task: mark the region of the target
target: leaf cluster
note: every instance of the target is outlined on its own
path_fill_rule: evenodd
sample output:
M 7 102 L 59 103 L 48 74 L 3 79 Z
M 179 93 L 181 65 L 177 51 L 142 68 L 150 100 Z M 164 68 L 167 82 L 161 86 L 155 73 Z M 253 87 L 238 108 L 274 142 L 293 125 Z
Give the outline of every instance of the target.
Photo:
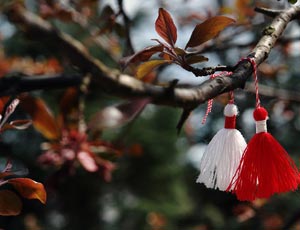
M 208 61 L 208 58 L 200 54 L 195 48 L 214 38 L 223 30 L 236 21 L 234 19 L 224 16 L 216 16 L 208 19 L 195 27 L 184 49 L 176 46 L 177 36 L 177 28 L 170 14 L 162 8 L 160 8 L 158 14 L 155 24 L 155 29 L 158 34 L 163 40 L 156 39 L 152 39 L 159 44 L 147 47 L 131 56 L 123 58 L 120 62 L 125 69 L 130 63 L 143 62 L 143 63 L 139 65 L 136 71 L 136 77 L 141 79 L 151 72 L 155 68 L 162 65 L 174 63 L 189 71 L 193 69 L 191 65 L 203 62 Z M 155 54 L 159 54 L 160 59 L 148 60 Z

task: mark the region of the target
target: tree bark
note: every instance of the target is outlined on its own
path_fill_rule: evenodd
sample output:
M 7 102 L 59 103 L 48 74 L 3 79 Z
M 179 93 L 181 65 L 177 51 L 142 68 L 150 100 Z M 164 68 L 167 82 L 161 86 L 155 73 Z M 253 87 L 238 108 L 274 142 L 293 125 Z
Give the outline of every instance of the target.
M 279 12 L 270 25 L 264 29 L 262 36 L 253 50 L 243 60 L 238 60 L 231 76 L 222 76 L 208 80 L 197 86 L 189 87 L 174 86 L 166 87 L 155 85 L 145 83 L 131 76 L 121 73 L 117 70 L 106 67 L 102 62 L 92 57 L 82 43 L 66 34 L 54 28 L 51 24 L 39 17 L 31 13 L 22 7 L 18 7 L 14 6 L 6 10 L 5 13 L 11 21 L 21 30 L 32 38 L 42 41 L 51 39 L 68 59 L 84 73 L 90 73 L 94 82 L 99 86 L 99 89 L 109 94 L 125 98 L 150 97 L 154 104 L 173 106 L 189 110 L 193 109 L 202 103 L 223 93 L 239 88 L 244 88 L 246 82 L 253 73 L 253 67 L 247 58 L 253 58 L 257 65 L 261 64 L 268 56 L 277 41 L 290 21 L 300 14 L 300 8 L 295 5 L 283 11 Z M 0 95 L 2 96 L 12 91 L 8 90 L 2 90 L 10 85 L 5 84 L 6 78 L 0 80 Z M 69 78 L 70 85 L 78 84 L 78 78 Z M 23 88 L 19 86 L 19 92 L 30 90 L 30 88 Z M 40 83 L 40 89 L 44 88 L 45 84 Z M 35 82 L 33 76 L 29 81 Z

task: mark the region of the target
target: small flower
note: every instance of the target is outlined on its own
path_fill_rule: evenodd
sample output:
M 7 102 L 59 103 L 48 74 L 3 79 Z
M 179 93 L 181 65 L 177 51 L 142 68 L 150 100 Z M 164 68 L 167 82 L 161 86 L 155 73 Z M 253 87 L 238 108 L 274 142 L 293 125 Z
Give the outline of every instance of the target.
M 111 162 L 100 157 L 97 153 L 112 152 L 118 152 L 107 143 L 100 141 L 88 141 L 86 133 L 82 133 L 75 130 L 63 130 L 61 139 L 59 142 L 43 144 L 44 150 L 46 146 L 47 147 L 46 151 L 38 158 L 38 162 L 43 165 L 48 166 L 62 167 L 64 165 L 69 165 L 71 173 L 74 167 L 79 164 L 88 172 L 100 172 L 103 176 L 104 180 L 109 181 L 111 180 L 111 172 L 115 169 L 115 165 Z

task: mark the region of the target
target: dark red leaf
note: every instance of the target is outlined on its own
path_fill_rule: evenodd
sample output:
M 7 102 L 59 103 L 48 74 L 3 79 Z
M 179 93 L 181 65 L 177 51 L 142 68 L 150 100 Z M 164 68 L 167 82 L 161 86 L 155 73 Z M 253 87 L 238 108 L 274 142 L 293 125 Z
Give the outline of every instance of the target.
M 206 57 L 201 55 L 191 55 L 186 58 L 186 62 L 189 64 L 193 64 L 202 62 L 210 60 Z
M 154 45 L 156 46 L 151 46 L 147 47 L 131 56 L 122 58 L 120 61 L 120 63 L 123 69 L 125 69 L 130 63 L 141 62 L 147 61 L 151 56 L 158 52 L 162 52 L 164 47 L 161 45 Z
M 65 90 L 65 91 L 60 100 L 59 105 L 59 113 L 56 119 L 59 129 L 62 129 L 66 127 L 71 128 L 73 124 L 74 125 L 76 126 L 73 128 L 76 128 L 77 124 L 76 122 L 71 122 L 69 121 L 74 121 L 74 112 L 78 111 L 79 99 L 79 92 L 77 88 L 75 87 L 70 87 Z
M 0 179 L 2 179 L 6 177 L 14 175 L 14 173 L 10 172 L 1 172 L 0 175 Z
M 8 124 L 5 124 L 1 130 L 1 132 L 5 131 L 9 129 L 13 129 L 22 130 L 28 128 L 31 124 L 32 126 L 32 121 L 27 119 L 23 119 L 25 120 L 16 120 L 12 121 Z
M 9 97 L 1 97 L 0 100 L 0 115 L 2 113 L 5 106 L 9 99 Z
M 217 36 L 219 33 L 221 31 L 229 25 L 235 22 L 235 20 L 231 18 L 224 16 L 216 16 L 207 20 L 202 23 L 197 25 L 192 33 L 192 34 L 186 46 L 186 48 L 190 47 L 194 47 L 198 46 L 207 41 Z
M 128 122 L 135 118 L 144 108 L 150 101 L 150 99 L 146 98 L 142 98 L 144 99 L 137 99 L 132 101 L 128 103 L 120 104 L 116 106 L 110 106 L 105 108 L 93 116 L 88 125 L 89 129 L 94 132 L 105 129 L 110 128 L 114 128 L 123 125 Z
M 78 95 L 79 93 L 77 88 L 73 87 L 70 87 L 66 89 L 63 95 L 60 100 L 59 106 L 62 113 L 69 113 L 72 109 L 73 108 L 78 106 Z
M 106 7 L 105 5 L 101 13 L 100 18 L 103 21 L 107 21 L 111 19 L 113 16 L 114 18 L 115 13 L 111 6 L 110 5 L 106 5 Z
M 21 196 L 27 199 L 37 199 L 44 204 L 46 203 L 46 199 L 47 195 L 45 190 L 43 184 L 37 182 L 28 178 L 15 178 L 7 180 L 7 183 L 9 183 L 19 192 Z
M 158 17 L 155 23 L 155 28 L 157 33 L 169 44 L 170 44 L 173 48 L 175 44 L 177 39 L 177 29 L 172 18 L 168 12 L 162 8 L 160 8 Z
M 20 214 L 22 207 L 22 203 L 19 197 L 14 193 L 8 190 L 1 190 L 0 193 L 0 215 L 5 216 L 14 216 Z
M 0 125 L 1 127 L 5 124 L 7 120 L 13 112 L 14 112 L 20 101 L 19 99 L 14 99 L 11 101 L 6 103 L 2 109 L 6 110 L 1 112 L 3 113 L 2 114 L 0 119 L 1 121 Z
M 55 120 L 53 115 L 43 100 L 39 98 L 35 98 L 27 95 L 27 96 L 22 96 L 20 105 L 31 117 L 32 118 L 33 126 L 47 138 L 50 139 L 58 139 L 60 135 L 60 132 L 57 124 Z
M 131 154 L 131 155 L 139 157 L 139 156 L 143 155 L 144 151 L 142 146 L 139 144 L 134 144 L 130 146 L 128 150 L 129 154 Z

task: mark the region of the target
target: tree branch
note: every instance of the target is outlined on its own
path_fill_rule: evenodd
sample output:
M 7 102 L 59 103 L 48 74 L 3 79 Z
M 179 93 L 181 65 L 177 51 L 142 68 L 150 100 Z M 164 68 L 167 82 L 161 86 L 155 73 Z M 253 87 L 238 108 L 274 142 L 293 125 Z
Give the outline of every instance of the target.
M 128 56 L 133 54 L 134 53 L 134 49 L 131 41 L 130 34 L 131 22 L 129 18 L 125 12 L 123 5 L 123 0 L 118 0 L 119 9 L 120 13 L 123 17 L 126 40 L 126 48 L 124 54 L 124 56 Z
M 192 109 L 202 103 L 223 93 L 239 88 L 244 88 L 246 80 L 251 76 L 253 70 L 249 61 L 245 59 L 239 62 L 235 67 L 231 76 L 221 76 L 217 78 L 208 80 L 198 86 L 181 88 L 180 86 L 175 86 L 170 94 L 170 88 L 143 83 L 130 75 L 123 74 L 116 70 L 108 68 L 101 62 L 92 57 L 82 44 L 65 33 L 58 31 L 47 22 L 21 7 L 14 6 L 10 8 L 5 12 L 11 22 L 15 23 L 18 27 L 33 38 L 39 40 L 53 41 L 66 57 L 83 72 L 92 74 L 94 82 L 97 83 L 100 89 L 110 94 L 125 98 L 144 97 L 151 97 L 153 103 L 157 104 L 181 107 L 185 109 Z M 288 23 L 300 13 L 300 7 L 293 6 L 285 10 L 275 17 L 268 29 L 264 30 L 264 33 L 254 49 L 249 54 L 247 58 L 253 58 L 258 65 L 266 59 L 275 43 L 281 35 Z
M 66 74 L 56 74 L 58 75 L 53 75 L 45 76 L 47 75 L 37 76 L 12 76 L 4 77 L 0 78 L 0 96 L 15 95 L 25 92 L 42 89 L 51 89 L 64 88 L 72 86 L 76 86 L 81 85 L 83 77 L 78 74 L 74 75 Z
M 286 100 L 295 102 L 300 103 L 300 93 L 296 91 L 291 91 L 289 90 L 276 88 L 265 85 L 260 84 L 259 87 L 259 94 L 268 97 L 276 97 L 283 100 Z M 247 83 L 245 86 L 245 90 L 249 92 L 255 93 L 255 87 L 254 83 Z
M 283 12 L 282 10 L 276 10 L 263 7 L 255 7 L 255 9 L 254 10 L 259 13 L 261 13 L 267 16 L 275 18 L 273 17 L 275 17 L 279 14 Z

